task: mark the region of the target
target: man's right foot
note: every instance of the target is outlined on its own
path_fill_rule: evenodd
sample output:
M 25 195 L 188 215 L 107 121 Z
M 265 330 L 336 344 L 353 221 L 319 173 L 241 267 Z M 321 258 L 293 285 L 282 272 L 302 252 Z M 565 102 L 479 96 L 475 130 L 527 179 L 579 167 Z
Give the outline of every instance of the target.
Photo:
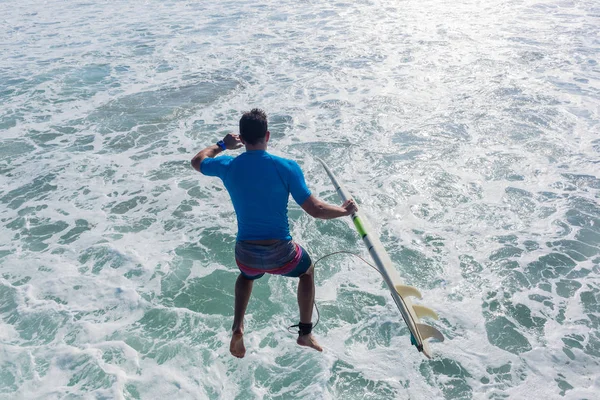
M 321 352 L 323 351 L 322 347 L 318 344 L 316 340 L 312 334 L 306 334 L 308 335 L 303 335 L 298 337 L 297 342 L 298 345 L 303 346 L 309 347 Z
M 231 339 L 230 346 L 230 351 L 232 355 L 238 358 L 243 358 L 245 355 L 246 350 L 245 347 L 243 339 L 243 333 L 241 332 L 234 332 Z

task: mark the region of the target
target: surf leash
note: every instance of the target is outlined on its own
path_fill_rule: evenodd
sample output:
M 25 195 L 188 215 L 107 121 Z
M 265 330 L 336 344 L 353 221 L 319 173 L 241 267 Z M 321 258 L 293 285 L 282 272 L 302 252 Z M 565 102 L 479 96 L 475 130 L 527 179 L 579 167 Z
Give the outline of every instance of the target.
M 316 269 L 317 264 L 322 260 L 331 256 L 339 254 L 348 254 L 354 256 L 358 258 L 375 270 L 381 274 L 381 272 L 372 264 L 366 260 L 361 256 L 355 253 L 346 250 L 342 250 L 331 253 L 325 255 L 318 259 L 314 264 L 314 268 Z M 302 335 L 304 331 L 304 324 L 299 323 L 299 324 L 289 326 L 287 329 L 289 333 L 295 334 L 295 332 L 291 331 L 290 328 L 299 328 L 298 334 Z M 320 320 L 320 314 L 317 305 L 316 301 L 314 301 L 313 304 L 317 314 L 317 320 L 314 325 L 311 326 L 309 333 L 313 328 L 317 326 Z M 411 344 L 417 346 L 417 343 L 412 333 L 410 335 Z M 409 315 L 412 321 L 416 324 L 416 322 L 409 313 Z M 404 299 L 400 296 L 400 297 L 404 303 Z

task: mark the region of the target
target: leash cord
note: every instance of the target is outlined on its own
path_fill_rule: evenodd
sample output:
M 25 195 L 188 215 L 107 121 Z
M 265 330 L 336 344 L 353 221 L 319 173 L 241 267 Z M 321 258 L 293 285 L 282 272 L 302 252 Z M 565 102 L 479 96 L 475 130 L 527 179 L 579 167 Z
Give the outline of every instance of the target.
M 318 259 L 314 264 L 313 268 L 316 269 L 317 264 L 322 260 L 331 256 L 339 254 L 347 254 L 355 256 L 380 273 L 378 269 L 358 254 L 343 250 L 327 254 Z M 313 330 L 317 326 L 320 320 L 320 313 L 316 301 L 313 300 L 313 305 L 316 311 L 317 316 L 317 320 L 313 326 Z M 287 328 L 288 332 L 292 334 L 297 334 L 289 329 L 293 328 L 298 327 L 298 325 L 292 325 Z M 314 270 L 313 273 L 314 275 Z M 314 276 L 313 279 L 314 281 Z

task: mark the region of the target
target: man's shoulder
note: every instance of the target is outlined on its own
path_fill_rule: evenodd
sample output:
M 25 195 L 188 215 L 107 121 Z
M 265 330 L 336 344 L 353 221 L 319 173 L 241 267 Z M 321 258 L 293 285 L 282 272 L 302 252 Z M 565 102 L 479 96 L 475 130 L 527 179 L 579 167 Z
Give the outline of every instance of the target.
M 200 165 L 200 172 L 207 176 L 217 176 L 222 178 L 226 173 L 233 159 L 234 158 L 230 156 L 223 155 L 212 158 L 208 157 L 203 160 Z
M 279 156 L 274 155 L 270 153 L 269 154 L 274 161 L 289 169 L 290 168 L 300 168 L 298 163 L 294 160 L 287 158 Z

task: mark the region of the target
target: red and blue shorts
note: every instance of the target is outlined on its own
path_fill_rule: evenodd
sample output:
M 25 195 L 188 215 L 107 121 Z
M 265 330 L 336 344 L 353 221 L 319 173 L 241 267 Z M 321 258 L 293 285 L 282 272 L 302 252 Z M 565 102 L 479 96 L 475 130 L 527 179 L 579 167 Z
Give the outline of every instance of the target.
M 253 244 L 242 241 L 236 242 L 235 252 L 236 262 L 243 276 L 247 279 L 254 280 L 260 278 L 266 273 L 286 276 L 289 277 L 298 277 L 305 273 L 312 266 L 312 261 L 307 251 L 299 245 L 290 240 L 282 240 L 273 244 L 267 245 L 263 245 Z

